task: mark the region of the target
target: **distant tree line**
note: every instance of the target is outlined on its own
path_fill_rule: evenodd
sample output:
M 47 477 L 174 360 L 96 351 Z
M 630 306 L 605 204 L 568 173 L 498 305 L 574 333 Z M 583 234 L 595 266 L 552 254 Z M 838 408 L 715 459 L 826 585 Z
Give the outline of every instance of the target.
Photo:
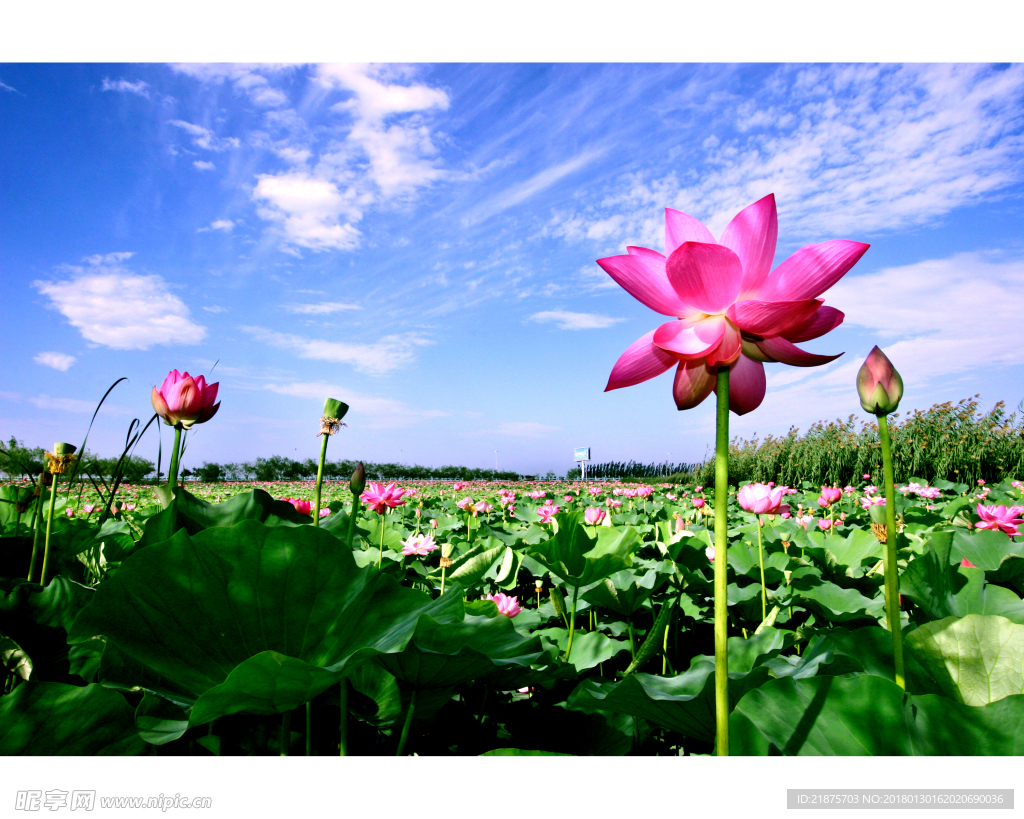
M 311 457 L 301 461 L 281 456 L 271 456 L 246 462 L 225 464 L 206 462 L 189 472 L 190 476 L 206 482 L 231 481 L 290 481 L 315 480 L 319 463 Z M 517 472 L 488 469 L 477 469 L 461 466 L 444 466 L 436 468 L 405 464 L 364 462 L 367 479 L 379 481 L 406 480 L 458 480 L 471 481 L 518 480 L 521 476 Z M 325 461 L 324 468 L 324 480 L 348 480 L 358 463 L 352 460 Z
M 29 448 L 12 436 L 6 443 L 0 441 L 0 473 L 10 478 L 34 477 L 43 471 L 45 460 L 45 451 L 42 447 Z M 101 457 L 87 450 L 80 458 L 79 475 L 84 478 L 90 475 L 96 478 L 111 479 L 117 469 L 118 459 Z M 155 464 L 137 455 L 125 460 L 123 468 L 123 480 L 132 483 L 138 483 L 154 472 Z

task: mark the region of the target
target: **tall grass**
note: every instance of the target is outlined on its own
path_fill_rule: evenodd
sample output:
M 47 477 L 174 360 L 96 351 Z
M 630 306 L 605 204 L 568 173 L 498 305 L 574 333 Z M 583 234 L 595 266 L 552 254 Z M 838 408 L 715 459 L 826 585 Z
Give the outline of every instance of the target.
M 955 403 L 947 402 L 913 412 L 901 422 L 899 413 L 889 416 L 896 481 L 905 482 L 913 477 L 929 480 L 941 479 L 971 484 L 981 478 L 990 483 L 1024 474 L 1024 402 L 1010 415 L 1001 400 L 987 413 L 980 413 L 976 396 Z M 867 472 L 880 481 L 881 453 L 876 423 L 856 420 L 852 414 L 846 421 L 817 422 L 803 435 L 793 428 L 786 436 L 733 440 L 730 445 L 730 479 L 736 482 L 750 481 L 797 485 L 806 480 L 814 484 L 854 484 L 861 480 Z M 709 484 L 713 476 L 714 464 L 710 460 L 692 472 L 673 475 L 674 479 Z

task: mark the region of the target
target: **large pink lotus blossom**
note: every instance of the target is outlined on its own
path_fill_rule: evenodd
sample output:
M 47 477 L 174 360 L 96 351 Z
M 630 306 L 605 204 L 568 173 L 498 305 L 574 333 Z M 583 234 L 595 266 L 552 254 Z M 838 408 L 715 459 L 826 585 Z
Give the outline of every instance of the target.
M 596 507 L 591 508 L 587 508 L 584 513 L 584 519 L 586 524 L 595 526 L 601 524 L 606 517 L 606 511 Z
M 361 501 L 367 504 L 370 509 L 383 515 L 387 508 L 394 508 L 400 505 L 404 505 L 406 501 L 400 500 L 404 493 L 402 489 L 397 489 L 394 482 L 385 487 L 378 483 L 369 482 L 360 497 Z
M 535 510 L 540 517 L 542 523 L 551 523 L 553 518 L 559 511 L 559 507 L 556 505 L 545 505 Z
M 737 495 L 738 504 L 745 510 L 757 514 L 778 514 L 785 511 L 789 511 L 788 505 L 783 505 L 782 500 L 786 487 L 773 487 L 769 484 L 751 483 L 740 488 Z
M 522 611 L 522 607 L 518 605 L 518 599 L 514 596 L 509 596 L 499 591 L 498 593 L 493 595 L 489 594 L 481 599 L 490 600 L 496 604 L 499 613 L 511 618 L 515 617 Z
M 835 487 L 822 486 L 820 496 L 817 501 L 819 506 L 824 508 L 842 499 L 843 491 Z
M 221 404 L 216 403 L 219 382 L 208 385 L 203 375 L 193 379 L 186 371 L 183 375 L 175 369 L 168 374 L 160 387 L 152 387 L 151 402 L 155 411 L 167 425 L 174 426 L 180 425 L 185 429 L 189 429 L 193 424 L 206 422 L 215 415 Z
M 717 243 L 705 225 L 688 215 L 666 207 L 666 254 L 640 247 L 627 247 L 628 254 L 598 260 L 598 264 L 630 294 L 658 313 L 676 318 L 641 337 L 622 354 L 611 372 L 605 391 L 638 384 L 677 366 L 673 393 L 680 411 L 700 405 L 716 387 L 716 367 L 730 367 L 729 408 L 741 416 L 760 405 L 767 390 L 763 362 L 777 362 L 804 367 L 820 365 L 839 357 L 812 354 L 795 345 L 824 335 L 841 323 L 845 315 L 816 298 L 839 280 L 869 248 L 868 244 L 838 239 L 803 247 L 772 271 L 777 239 L 777 215 L 773 193 L 742 210 L 728 225 Z
M 978 504 L 975 511 L 982 520 L 975 525 L 977 529 L 997 529 L 1012 537 L 1020 535 L 1019 526 L 1024 523 L 1024 506 L 1011 506 L 995 505 L 985 506 Z
M 402 542 L 402 554 L 406 556 L 414 555 L 419 556 L 425 556 L 430 552 L 439 548 L 431 535 L 418 534 L 414 534 L 407 540 Z

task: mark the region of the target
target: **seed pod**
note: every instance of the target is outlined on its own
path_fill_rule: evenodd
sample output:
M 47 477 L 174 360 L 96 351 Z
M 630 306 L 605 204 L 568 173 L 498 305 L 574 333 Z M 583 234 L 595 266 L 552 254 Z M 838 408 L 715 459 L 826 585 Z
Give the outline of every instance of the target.
M 567 614 L 563 593 L 559 587 L 552 587 L 550 593 L 550 598 L 556 613 L 561 617 L 564 622 L 568 625 Z

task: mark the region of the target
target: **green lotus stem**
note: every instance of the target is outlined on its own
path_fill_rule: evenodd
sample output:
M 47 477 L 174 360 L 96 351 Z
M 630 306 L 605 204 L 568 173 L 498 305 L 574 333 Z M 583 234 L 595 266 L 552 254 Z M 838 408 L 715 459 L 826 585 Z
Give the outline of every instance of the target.
M 54 515 L 58 478 L 58 474 L 53 474 L 53 481 L 51 487 L 50 501 L 47 521 L 42 566 L 40 580 L 40 585 L 46 586 L 46 575 L 47 571 L 50 545 L 51 529 Z
M 761 583 L 762 621 L 763 623 L 767 617 L 765 576 L 763 554 L 763 544 L 762 527 L 760 515 L 756 515 L 758 536 L 759 559 Z
M 396 752 L 396 756 L 402 756 L 404 751 L 415 708 L 416 696 L 416 689 L 414 688 L 412 692 L 408 709 L 401 733 L 398 747 Z
M 628 634 L 631 656 L 631 661 L 635 661 L 636 657 L 634 641 L 634 637 L 631 620 L 627 620 L 627 624 Z
M 729 711 L 728 686 L 727 623 L 728 616 L 727 589 L 728 502 L 729 388 L 729 368 L 719 366 L 717 374 L 717 404 L 715 470 L 715 547 L 714 574 L 715 696 L 716 724 L 716 751 L 719 756 L 729 756 Z
M 359 496 L 353 493 L 353 498 L 350 516 L 347 538 L 348 548 L 353 549 L 356 522 L 359 506 Z
M 446 566 L 442 565 L 441 568 L 441 578 L 440 595 L 443 596 L 445 587 L 446 573 Z
M 319 522 L 321 503 L 321 490 L 323 478 L 323 472 L 327 445 L 329 438 L 326 434 L 322 436 L 322 444 L 319 459 L 318 470 L 315 488 L 313 523 L 313 527 L 319 527 Z
M 662 664 L 662 675 L 664 676 L 667 672 L 667 653 L 668 647 L 669 625 L 666 625 L 664 631 L 663 645 L 662 647 L 663 651 Z
M 312 744 L 311 740 L 312 722 L 312 701 L 307 701 L 306 706 L 305 746 L 305 756 L 312 756 Z
M 348 717 L 347 698 L 347 688 L 348 684 L 346 679 L 341 680 L 339 687 L 340 719 L 339 726 L 339 732 L 340 736 L 339 745 L 339 756 L 347 756 L 347 723 Z
M 33 533 L 33 543 L 27 580 L 30 582 L 34 573 L 37 556 L 39 531 L 40 527 L 43 498 L 43 490 L 45 483 L 45 472 L 41 472 L 37 488 L 39 493 L 36 500 L 32 521 Z
M 384 528 L 386 509 L 380 516 L 381 531 L 380 540 L 379 558 L 378 561 L 378 570 L 380 570 L 382 566 L 383 547 L 384 537 Z
M 287 756 L 290 742 L 291 711 L 287 711 L 282 714 L 282 718 L 280 732 L 280 748 L 281 746 L 280 756 Z
M 904 661 L 899 603 L 899 581 L 897 571 L 895 500 L 894 473 L 891 450 L 891 443 L 886 415 L 878 415 L 878 420 L 882 454 L 886 503 L 886 518 L 887 536 L 884 555 L 884 578 L 887 621 L 892 637 L 895 672 L 895 681 L 900 687 L 905 689 Z
M 577 600 L 579 588 L 578 586 L 574 586 L 570 619 L 569 635 L 566 653 L 565 657 L 565 661 L 568 662 L 570 657 L 574 635 L 575 619 L 577 604 Z
M 167 483 L 168 487 L 172 489 L 176 487 L 178 474 L 180 454 L 180 448 L 182 429 L 181 425 L 174 425 L 174 441 L 173 443 Z

